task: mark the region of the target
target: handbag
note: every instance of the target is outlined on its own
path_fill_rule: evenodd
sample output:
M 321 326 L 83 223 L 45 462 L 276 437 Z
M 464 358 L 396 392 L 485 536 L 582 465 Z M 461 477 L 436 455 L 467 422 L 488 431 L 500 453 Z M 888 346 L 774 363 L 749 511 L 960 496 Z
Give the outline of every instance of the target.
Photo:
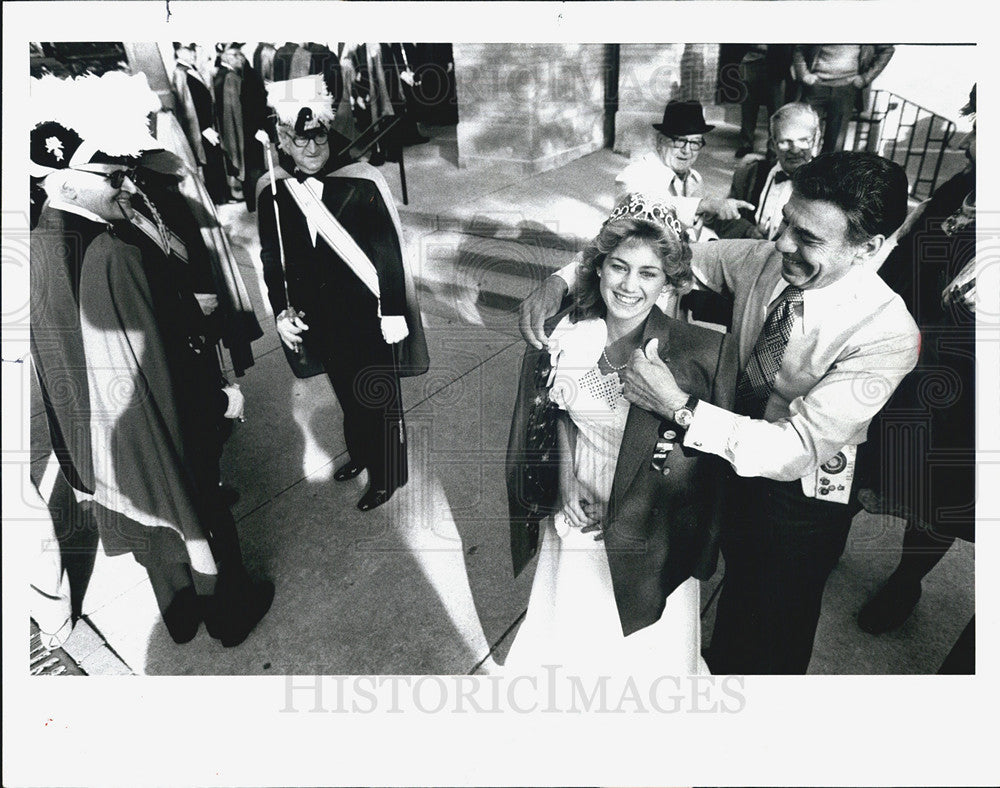
M 518 465 L 517 486 L 522 502 L 531 514 L 540 518 L 552 512 L 556 507 L 558 495 L 560 458 L 559 454 L 557 424 L 560 409 L 548 396 L 549 385 L 552 369 L 549 353 L 542 352 L 539 356 L 534 373 L 534 385 L 535 395 L 530 401 L 526 422 L 523 454 Z

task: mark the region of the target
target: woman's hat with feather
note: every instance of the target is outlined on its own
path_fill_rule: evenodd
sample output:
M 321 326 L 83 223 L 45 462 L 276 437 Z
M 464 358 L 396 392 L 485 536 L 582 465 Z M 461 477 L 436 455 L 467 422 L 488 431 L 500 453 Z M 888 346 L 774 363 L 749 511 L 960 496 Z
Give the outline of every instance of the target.
M 93 163 L 135 163 L 143 151 L 161 147 L 150 134 L 147 116 L 161 108 L 160 100 L 150 88 L 144 74 L 130 75 L 123 72 L 109 72 L 99 77 L 94 75 L 63 79 L 50 75 L 31 80 L 30 112 L 33 123 L 30 146 L 31 173 L 32 177 L 43 177 L 57 170 Z

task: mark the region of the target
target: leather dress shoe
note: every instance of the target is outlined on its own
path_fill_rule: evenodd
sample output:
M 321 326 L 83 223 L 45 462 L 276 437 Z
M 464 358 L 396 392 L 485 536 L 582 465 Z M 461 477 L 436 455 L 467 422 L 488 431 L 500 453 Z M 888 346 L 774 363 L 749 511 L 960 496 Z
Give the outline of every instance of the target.
M 395 488 L 387 489 L 376 489 L 370 486 L 358 502 L 357 507 L 360 511 L 368 511 L 384 504 L 391 498 L 395 491 Z
M 915 583 L 905 580 L 901 580 L 894 574 L 889 579 L 864 606 L 858 614 L 858 624 L 862 630 L 871 634 L 879 634 L 896 629 L 902 625 L 911 614 L 919 601 L 922 591 L 919 580 Z
M 335 481 L 346 481 L 357 476 L 363 471 L 365 466 L 356 462 L 352 459 L 345 463 L 335 470 L 333 477 Z
M 204 599 L 204 622 L 210 636 L 221 641 L 223 647 L 233 647 L 241 644 L 265 615 L 272 604 L 275 590 L 272 582 L 267 580 L 254 581 L 241 569 L 229 577 L 220 574 L 216 592 L 213 596 Z
M 162 612 L 162 618 L 171 637 L 176 644 L 183 644 L 189 642 L 195 637 L 202 621 L 202 615 L 199 600 L 193 587 L 189 586 L 180 590 L 173 598 L 168 607 Z

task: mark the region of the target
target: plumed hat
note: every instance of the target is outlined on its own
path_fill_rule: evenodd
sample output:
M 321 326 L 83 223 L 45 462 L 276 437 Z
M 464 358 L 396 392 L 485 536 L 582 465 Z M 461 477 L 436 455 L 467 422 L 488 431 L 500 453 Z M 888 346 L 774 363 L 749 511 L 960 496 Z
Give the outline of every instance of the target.
M 55 170 L 93 162 L 136 159 L 142 151 L 161 147 L 149 132 L 148 115 L 161 107 L 160 101 L 150 88 L 143 73 L 131 76 L 122 72 L 109 72 L 101 76 L 88 75 L 72 79 L 62 79 L 49 75 L 32 80 L 30 111 L 35 124 L 31 134 L 30 152 L 33 176 L 41 177 Z
M 328 127 L 335 117 L 332 97 L 321 75 L 312 75 L 293 79 L 273 82 L 267 85 L 267 103 L 272 110 L 278 123 L 293 128 L 296 134 L 306 133 L 321 126 Z

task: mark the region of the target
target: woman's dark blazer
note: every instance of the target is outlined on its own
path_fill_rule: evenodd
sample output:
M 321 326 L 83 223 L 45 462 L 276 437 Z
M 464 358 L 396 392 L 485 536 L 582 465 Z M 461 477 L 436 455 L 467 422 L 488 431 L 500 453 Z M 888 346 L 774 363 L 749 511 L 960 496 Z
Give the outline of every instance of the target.
M 619 455 L 603 533 L 623 632 L 626 636 L 660 619 L 668 595 L 691 576 L 706 580 L 714 573 L 717 558 L 718 512 L 721 495 L 720 482 L 727 464 L 720 459 L 681 446 L 683 431 L 670 421 L 634 405 L 630 408 Z M 731 336 L 664 316 L 655 306 L 644 328 L 642 347 L 652 338 L 659 339 L 659 352 L 683 391 L 721 407 L 732 408 L 738 364 L 737 347 Z M 507 475 L 512 555 L 515 575 L 519 573 L 538 550 L 539 516 L 528 509 L 515 488 L 517 464 L 524 455 L 524 436 L 529 405 L 536 396 L 547 396 L 547 391 L 536 383 L 534 372 L 541 352 L 530 346 L 524 355 L 507 456 Z M 670 472 L 665 475 L 651 468 L 651 460 L 658 437 L 669 428 L 678 434 L 665 466 Z M 562 315 L 555 316 L 545 326 L 550 332 Z

